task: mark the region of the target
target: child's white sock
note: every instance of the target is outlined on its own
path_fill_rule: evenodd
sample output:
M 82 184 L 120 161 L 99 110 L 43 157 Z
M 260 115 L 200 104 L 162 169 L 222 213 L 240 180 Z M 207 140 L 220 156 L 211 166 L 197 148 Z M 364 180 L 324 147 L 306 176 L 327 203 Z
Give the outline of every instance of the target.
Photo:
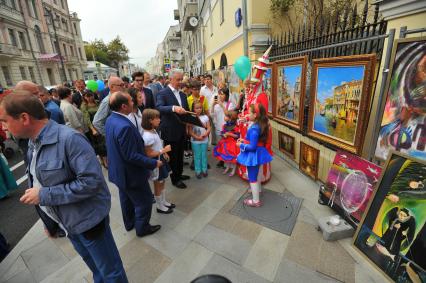
M 165 205 L 164 207 L 164 203 L 163 205 L 161 194 L 160 196 L 155 196 L 156 203 L 157 209 L 159 209 L 163 211 L 167 211 L 168 209 Z
M 165 198 L 165 189 L 164 189 L 161 194 L 161 201 L 164 206 L 169 206 L 172 204 L 168 202 L 167 202 Z
M 257 203 L 258 202 L 260 201 L 259 195 L 260 189 L 260 182 L 255 182 L 257 183 L 250 183 L 250 187 L 251 187 L 253 201 Z

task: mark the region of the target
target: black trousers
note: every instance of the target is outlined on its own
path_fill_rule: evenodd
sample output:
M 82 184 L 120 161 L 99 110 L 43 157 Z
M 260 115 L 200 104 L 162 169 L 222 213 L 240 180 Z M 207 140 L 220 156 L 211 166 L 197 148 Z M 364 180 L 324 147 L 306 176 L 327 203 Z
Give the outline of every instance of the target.
M 169 164 L 171 168 L 172 173 L 170 175 L 171 180 L 173 184 L 178 182 L 181 178 L 183 171 L 183 157 L 184 151 L 185 139 L 184 139 L 179 142 L 164 141 L 165 146 L 166 145 L 171 145 L 172 150 L 168 153 L 170 157 L 170 161 Z

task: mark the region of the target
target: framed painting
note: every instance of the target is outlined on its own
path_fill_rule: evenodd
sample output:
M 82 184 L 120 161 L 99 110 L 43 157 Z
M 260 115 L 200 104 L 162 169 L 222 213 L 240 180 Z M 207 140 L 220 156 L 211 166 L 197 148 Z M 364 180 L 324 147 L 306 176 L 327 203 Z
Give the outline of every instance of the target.
M 375 153 L 376 158 L 386 160 L 390 150 L 395 150 L 416 158 L 426 160 L 426 93 L 425 89 L 426 85 L 426 37 L 413 38 L 396 40 L 391 58 L 391 65 L 386 87 L 387 92 L 383 107 L 383 115 L 380 127 Z
M 286 125 L 297 129 L 301 129 L 303 124 L 304 101 L 305 93 L 305 79 L 307 60 L 307 56 L 301 57 L 293 58 L 277 62 L 274 65 L 274 72 L 275 76 L 274 83 L 275 84 L 274 91 L 273 100 L 274 118 L 278 121 Z
M 324 194 L 329 200 L 328 205 L 343 215 L 347 219 L 351 221 L 354 225 L 358 225 L 365 211 L 370 198 L 374 190 L 380 176 L 382 169 L 377 165 L 348 152 L 342 151 L 337 151 L 336 155 L 327 177 L 326 186 L 326 190 Z
M 374 69 L 376 58 L 375 54 L 370 54 L 320 59 L 314 60 L 313 63 L 310 93 L 311 93 L 308 126 L 308 135 L 325 142 L 353 153 L 359 154 L 362 149 L 367 122 L 368 120 L 372 81 L 374 76 Z
M 272 78 L 272 74 L 273 70 L 272 67 L 269 67 L 265 72 L 263 76 L 263 82 L 262 80 L 263 88 L 268 98 L 268 107 L 267 112 L 268 116 L 273 117 L 273 108 L 272 95 L 273 91 Z
M 426 162 L 395 152 L 391 152 L 384 168 L 376 190 L 370 201 L 368 209 L 361 222 L 354 237 L 354 246 L 391 280 L 397 282 L 423 282 L 426 277 L 426 184 Z
M 295 158 L 295 138 L 289 135 L 282 132 L 277 132 L 279 133 L 278 138 L 279 136 L 279 150 L 294 160 Z
M 317 180 L 318 174 L 318 167 L 320 152 L 319 150 L 312 147 L 302 142 L 300 142 L 300 152 L 299 169 L 304 173 L 310 177 L 315 180 Z

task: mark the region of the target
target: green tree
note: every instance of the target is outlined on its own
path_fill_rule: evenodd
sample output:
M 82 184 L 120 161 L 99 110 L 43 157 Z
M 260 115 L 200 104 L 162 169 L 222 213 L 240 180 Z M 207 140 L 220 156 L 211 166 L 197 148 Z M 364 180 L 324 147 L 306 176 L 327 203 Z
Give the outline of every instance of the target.
M 126 61 L 129 59 L 128 54 L 129 50 L 128 49 L 118 36 L 107 44 L 103 40 L 99 39 L 95 39 L 94 41 L 90 42 L 84 46 L 87 58 L 90 61 L 97 61 L 115 68 L 119 68 L 118 67 L 119 62 Z
M 120 62 L 126 61 L 129 59 L 128 54 L 129 50 L 128 49 L 124 44 L 119 37 L 118 35 L 117 37 L 110 42 L 108 43 L 107 48 L 108 57 L 111 61 L 111 65 L 116 68 L 118 68 L 119 61 Z

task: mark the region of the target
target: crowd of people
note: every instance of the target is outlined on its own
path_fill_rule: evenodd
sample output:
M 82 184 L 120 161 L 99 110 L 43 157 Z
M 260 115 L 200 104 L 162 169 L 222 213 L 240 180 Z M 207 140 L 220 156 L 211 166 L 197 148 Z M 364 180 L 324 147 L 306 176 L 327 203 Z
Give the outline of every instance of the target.
M 108 79 L 106 91 L 94 92 L 87 89 L 83 80 L 74 81 L 73 87 L 64 85 L 48 90 L 29 81 L 22 81 L 0 101 L 0 120 L 11 134 L 19 140 L 28 167 L 29 187 L 21 198 L 21 202 L 35 206 L 45 225 L 46 233 L 52 237 L 66 235 L 93 273 L 94 282 L 127 282 L 126 275 L 109 226 L 110 194 L 100 166 L 107 168 L 109 180 L 118 187 L 124 227 L 128 231 L 135 229 L 137 236 L 142 237 L 156 232 L 162 227 L 150 223 L 153 202 L 158 213 L 171 214 L 176 205 L 166 199 L 165 180 L 170 176 L 172 185 L 179 189 L 184 189 L 190 176 L 182 174 L 185 162 L 184 156 L 193 156 L 193 168 L 197 179 L 208 177 L 208 156 L 209 150 L 218 161 L 216 166 L 224 169 L 223 173 L 231 177 L 236 173 L 237 165 L 246 166 L 252 196 L 244 201 L 247 206 L 261 207 L 260 194 L 259 166 L 273 160 L 270 152 L 265 148 L 270 130 L 264 104 L 248 103 L 248 97 L 255 83 L 248 83 L 236 102 L 231 100 L 229 90 L 224 83 L 216 88 L 210 74 L 188 78 L 179 70 L 173 70 L 168 78 L 157 75 L 152 81 L 148 72 L 134 72 L 131 84 L 129 79 L 112 76 Z M 200 122 L 196 124 L 183 124 L 180 117 L 189 113 L 197 116 Z M 153 195 L 149 182 L 153 183 Z M 241 131 L 244 127 L 247 133 Z

